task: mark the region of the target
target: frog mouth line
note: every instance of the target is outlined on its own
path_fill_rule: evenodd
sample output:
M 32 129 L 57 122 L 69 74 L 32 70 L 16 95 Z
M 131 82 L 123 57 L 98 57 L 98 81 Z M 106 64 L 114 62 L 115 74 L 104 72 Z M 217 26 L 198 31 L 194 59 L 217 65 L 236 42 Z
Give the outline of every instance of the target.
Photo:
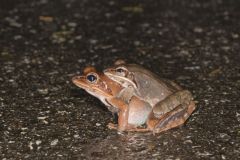
M 112 80 L 123 85 L 124 87 L 128 87 L 128 86 L 127 82 L 134 86 L 134 88 L 137 88 L 136 84 L 127 78 L 120 76 L 116 75 L 106 72 L 103 73 L 107 76 Z

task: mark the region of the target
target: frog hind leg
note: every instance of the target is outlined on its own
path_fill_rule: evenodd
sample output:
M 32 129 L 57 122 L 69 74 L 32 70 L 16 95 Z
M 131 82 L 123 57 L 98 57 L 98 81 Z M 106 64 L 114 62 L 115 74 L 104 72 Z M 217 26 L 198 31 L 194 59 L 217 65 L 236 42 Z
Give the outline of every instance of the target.
M 178 91 L 167 97 L 163 100 L 156 104 L 153 108 L 153 110 L 154 116 L 158 118 L 169 112 L 173 110 L 177 107 L 181 105 L 183 106 L 181 107 L 187 107 L 193 99 L 192 94 L 187 90 L 180 90 L 182 91 Z
M 151 126 L 147 127 L 151 127 L 154 133 L 159 133 L 167 130 L 181 125 L 185 123 L 185 122 L 191 114 L 195 109 L 195 103 L 191 100 L 193 100 L 192 95 L 188 90 L 180 90 L 182 91 L 178 91 L 164 99 L 164 100 L 156 104 L 153 109 L 153 117 L 155 117 L 154 122 Z
M 182 104 L 178 106 L 173 110 L 163 115 L 159 120 L 154 127 L 153 131 L 154 135 L 155 133 L 159 133 L 170 129 L 173 128 L 177 127 L 184 124 L 185 122 L 189 117 L 195 109 L 195 104 L 192 100 L 189 105 L 187 107 L 183 107 L 183 105 Z

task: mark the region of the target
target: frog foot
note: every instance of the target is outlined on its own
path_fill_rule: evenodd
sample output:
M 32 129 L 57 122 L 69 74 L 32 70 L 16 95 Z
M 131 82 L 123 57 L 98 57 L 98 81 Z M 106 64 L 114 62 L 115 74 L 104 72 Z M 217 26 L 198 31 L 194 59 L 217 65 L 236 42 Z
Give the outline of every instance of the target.
M 153 134 L 162 132 L 172 128 L 174 128 L 184 124 L 185 122 L 189 117 L 195 109 L 195 104 L 192 100 L 188 106 L 189 107 L 184 107 L 181 105 L 180 105 L 173 110 L 165 114 L 159 121 L 155 126 L 153 130 Z

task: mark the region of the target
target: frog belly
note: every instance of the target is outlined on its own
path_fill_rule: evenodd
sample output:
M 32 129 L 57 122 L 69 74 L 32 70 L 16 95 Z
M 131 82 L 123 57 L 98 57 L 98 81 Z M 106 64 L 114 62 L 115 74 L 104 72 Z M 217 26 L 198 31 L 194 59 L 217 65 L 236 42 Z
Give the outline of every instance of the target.
M 134 125 L 141 125 L 145 124 L 151 111 L 151 106 L 146 103 L 142 103 L 135 105 L 134 105 L 130 103 L 129 106 L 129 112 L 128 119 L 128 123 Z

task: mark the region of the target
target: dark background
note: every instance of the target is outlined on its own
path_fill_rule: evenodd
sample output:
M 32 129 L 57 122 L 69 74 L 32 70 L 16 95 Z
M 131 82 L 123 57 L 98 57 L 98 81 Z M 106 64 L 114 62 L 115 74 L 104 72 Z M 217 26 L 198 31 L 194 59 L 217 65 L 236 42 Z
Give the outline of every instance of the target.
M 12 159 L 151 159 L 238 159 L 240 155 L 240 102 L 239 98 L 240 80 L 240 1 L 232 0 L 214 0 L 204 1 L 188 0 L 152 1 L 129 1 L 89 0 L 41 0 L 37 1 L 17 0 L 1 0 L 0 5 L 0 158 L 5 160 Z M 185 126 L 171 130 L 157 136 L 149 134 L 131 133 L 119 134 L 115 131 L 110 130 L 105 126 L 114 119 L 111 114 L 100 101 L 75 86 L 71 82 L 71 77 L 81 72 L 85 66 L 92 65 L 101 70 L 111 65 L 118 57 L 128 60 L 126 61 L 140 64 L 163 77 L 174 80 L 182 86 L 190 90 L 198 103 L 198 107 Z

